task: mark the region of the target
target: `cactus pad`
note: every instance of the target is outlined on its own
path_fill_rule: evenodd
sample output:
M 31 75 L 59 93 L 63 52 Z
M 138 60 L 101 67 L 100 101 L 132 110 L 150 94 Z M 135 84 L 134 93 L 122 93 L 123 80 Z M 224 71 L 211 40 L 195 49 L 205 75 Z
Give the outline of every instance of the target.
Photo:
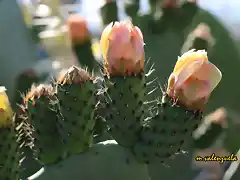
M 107 123 L 109 127 L 109 132 L 117 142 L 121 145 L 126 147 L 130 147 L 134 145 L 137 140 L 141 127 L 141 123 L 144 117 L 144 106 L 143 106 L 145 94 L 145 85 L 146 87 L 145 78 L 145 74 L 140 74 L 135 76 L 128 76 L 124 77 L 120 76 L 111 77 L 110 80 L 106 79 L 108 86 L 107 92 L 111 100 L 107 107 L 109 110 L 108 116 L 106 118 Z
M 19 155 L 18 151 L 19 147 L 17 141 L 17 134 L 15 128 L 14 122 L 10 120 L 11 124 L 5 126 L 1 126 L 0 129 L 0 149 L 1 153 L 0 158 L 0 179 L 3 180 L 18 180 L 19 178 Z
M 167 95 L 163 95 L 162 102 L 158 105 L 160 106 L 158 114 L 147 121 L 142 131 L 141 135 L 141 139 L 139 143 L 134 147 L 133 151 L 137 158 L 137 159 L 141 160 L 146 163 L 149 163 L 149 161 L 159 161 L 164 162 L 164 160 L 169 158 L 173 155 L 182 150 L 186 150 L 193 142 L 192 133 L 198 126 L 201 122 L 202 115 L 200 111 L 191 111 L 187 110 L 183 107 L 172 101 Z
M 45 167 L 27 180 L 48 180 L 52 179 L 65 180 L 69 179 L 73 180 L 77 180 L 81 179 L 86 180 L 124 180 L 149 180 L 148 171 L 146 165 L 138 163 L 133 157 L 129 151 L 120 146 L 113 140 L 109 140 L 94 145 L 85 153 L 73 156 L 55 165 Z
M 62 149 L 62 142 L 61 137 L 58 130 L 58 119 L 57 112 L 56 99 L 52 85 L 40 85 L 32 88 L 30 92 L 26 96 L 25 101 L 28 114 L 28 119 L 29 123 L 33 126 L 33 138 L 35 139 L 36 153 L 38 159 L 41 163 L 48 164 L 54 163 L 60 159 L 61 159 Z
M 93 78 L 84 70 L 73 66 L 65 73 L 60 76 L 57 82 L 57 95 L 59 103 L 60 109 L 60 113 L 61 119 L 59 125 L 61 130 L 61 134 L 65 144 L 65 149 L 66 153 L 71 154 L 79 153 L 86 150 L 91 146 L 92 142 L 93 135 L 93 130 L 95 123 L 94 114 L 96 103 L 96 97 L 95 82 Z

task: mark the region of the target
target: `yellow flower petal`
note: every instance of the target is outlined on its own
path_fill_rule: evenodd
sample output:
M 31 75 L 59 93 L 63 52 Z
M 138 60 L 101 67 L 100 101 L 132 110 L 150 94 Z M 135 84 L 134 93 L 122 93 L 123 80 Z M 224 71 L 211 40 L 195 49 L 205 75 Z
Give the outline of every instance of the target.
M 199 59 L 203 59 L 204 61 L 208 61 L 207 52 L 205 50 L 201 50 L 195 51 L 197 50 L 193 49 L 185 53 L 180 57 L 179 57 L 175 66 L 174 69 L 173 73 L 176 74 L 174 73 L 179 73 L 179 71 L 181 71 L 185 66 L 188 62 L 194 61 Z
M 101 56 L 101 52 L 100 45 L 99 41 L 95 40 L 94 39 L 91 47 L 93 52 L 93 53 L 95 57 L 100 57 Z
M 102 53 L 104 60 L 106 60 L 109 43 L 109 41 L 108 37 L 109 39 L 109 34 L 110 34 L 112 29 L 113 23 L 111 23 L 107 26 L 105 26 L 107 27 L 103 30 L 100 41 L 100 45 Z
M 13 114 L 12 108 L 11 108 L 8 97 L 6 93 L 6 88 L 4 86 L 0 86 L 0 126 L 3 125 L 9 124 L 8 123 L 11 118 L 12 118 Z
M 0 86 L 0 108 L 2 109 L 6 109 L 6 103 L 8 102 L 8 98 L 6 94 L 6 88 L 4 86 Z

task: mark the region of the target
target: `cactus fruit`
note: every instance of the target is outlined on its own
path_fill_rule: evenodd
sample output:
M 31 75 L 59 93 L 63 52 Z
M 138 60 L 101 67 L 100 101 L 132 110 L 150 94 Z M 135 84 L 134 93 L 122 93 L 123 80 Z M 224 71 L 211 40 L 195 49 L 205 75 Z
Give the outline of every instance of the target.
M 95 57 L 94 57 L 91 46 L 91 44 L 92 46 L 90 33 L 88 29 L 86 20 L 81 16 L 77 14 L 70 15 L 67 22 L 68 28 L 68 32 L 71 43 L 72 48 L 77 58 L 79 64 L 84 67 L 86 66 L 90 71 L 94 70 L 96 67 Z
M 49 85 L 42 84 L 32 88 L 25 98 L 21 106 L 28 118 L 27 128 L 24 121 L 15 123 L 14 125 L 22 124 L 14 136 L 20 136 L 20 140 L 14 140 L 13 144 L 17 146 L 19 141 L 24 147 L 28 142 L 42 164 L 42 169 L 26 179 L 30 180 L 71 179 L 76 180 L 80 178 L 85 180 L 104 179 L 148 180 L 160 177 L 152 175 L 157 171 L 161 172 L 157 164 L 161 162 L 160 167 L 183 154 L 184 150 L 192 151 L 194 147 L 194 140 L 193 133 L 200 123 L 202 116 L 211 94 L 221 80 L 222 74 L 216 66 L 208 61 L 207 53 L 203 50 L 191 50 L 183 54 L 176 62 L 175 66 L 168 79 L 166 89 L 161 89 L 163 94 L 157 94 L 157 100 L 147 96 L 153 91 L 147 93 L 147 89 L 154 81 L 148 82 L 148 77 L 152 74 L 153 69 L 146 71 L 144 44 L 143 36 L 141 30 L 129 21 L 124 21 L 111 24 L 105 28 L 102 34 L 100 43 L 104 60 L 103 64 L 104 68 L 103 73 L 104 77 L 95 77 L 84 70 L 74 66 L 60 74 L 56 81 Z M 102 116 L 106 119 L 106 124 L 110 134 L 114 140 L 94 144 L 94 130 L 96 123 L 96 118 Z M 7 111 L 10 104 L 3 93 L 2 107 L 3 111 L 2 128 L 8 127 L 7 115 L 12 116 L 12 110 Z M 17 160 L 10 164 L 5 158 L 2 162 L 15 171 L 19 169 Z M 17 174 L 4 170 L 3 176 L 11 176 L 13 180 L 18 180 Z M 15 148 L 13 155 L 17 157 L 20 150 Z M 6 145 L 11 141 L 1 141 Z M 32 137 L 28 138 L 27 129 Z M 8 157 L 13 154 L 7 152 Z M 112 167 L 112 162 L 116 163 Z M 109 115 L 104 116 L 105 112 Z
M 50 85 L 41 85 L 34 87 L 29 91 L 24 100 L 27 111 L 29 124 L 30 122 L 34 128 L 32 135 L 35 141 L 35 147 L 33 147 L 36 151 L 37 158 L 41 163 L 46 165 L 54 163 L 60 159 L 62 154 L 62 140 L 59 133 L 57 125 L 58 119 L 56 111 L 57 111 L 56 102 L 56 98 L 54 94 L 55 93 L 53 87 Z
M 71 154 L 76 154 L 87 150 L 92 143 L 93 139 L 93 129 L 95 124 L 94 113 L 96 106 L 97 102 L 96 95 L 96 82 L 94 78 L 89 75 L 87 71 L 78 68 L 73 66 L 65 73 L 60 76 L 57 81 L 57 96 L 59 103 L 60 110 L 61 114 L 59 124 L 61 130 L 61 134 L 65 143 L 64 148 L 66 153 Z
M 7 96 L 5 87 L 1 86 L 0 89 L 0 137 L 1 141 L 0 147 L 1 151 L 0 160 L 0 179 L 7 180 L 7 179 L 11 180 L 15 180 L 19 179 L 19 153 L 18 148 L 19 148 L 17 135 L 16 133 L 15 124 L 13 116 L 13 112 L 11 107 Z

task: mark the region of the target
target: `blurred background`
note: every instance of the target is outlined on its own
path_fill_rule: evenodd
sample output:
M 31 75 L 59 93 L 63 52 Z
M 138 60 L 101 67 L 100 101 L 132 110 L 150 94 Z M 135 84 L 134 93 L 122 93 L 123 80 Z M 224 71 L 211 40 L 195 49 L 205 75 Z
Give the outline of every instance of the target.
M 235 38 L 240 39 L 240 31 L 238 30 L 240 25 L 240 16 L 239 12 L 240 6 L 240 1 L 236 0 L 210 0 L 212 1 L 204 0 L 198 0 L 197 2 L 199 5 L 201 7 L 208 10 L 222 21 L 235 37 Z M 103 4 L 103 0 L 60 0 L 62 3 L 62 11 L 66 16 L 70 12 L 74 11 L 80 14 L 85 17 L 88 21 L 90 26 L 90 30 L 97 34 L 101 25 L 100 8 Z M 140 0 L 140 7 L 139 11 L 142 13 L 149 13 L 150 9 L 148 0 Z M 127 16 L 124 10 L 123 3 L 124 0 L 116 0 L 119 8 L 119 16 L 121 20 L 127 17 Z M 21 3 L 28 4 L 32 1 L 40 1 L 38 0 L 17 0 Z
M 236 39 L 240 39 L 240 30 L 239 32 L 240 24 L 240 12 L 239 14 L 240 6 L 240 1 L 236 0 L 198 0 L 197 2 L 199 5 L 201 7 L 208 10 L 222 21 L 235 37 Z M 95 33 L 99 27 L 101 23 L 100 13 L 99 10 L 102 4 L 102 0 L 75 0 L 77 1 L 72 0 L 72 2 L 75 2 L 76 6 L 76 11 L 85 17 L 86 17 L 89 22 L 92 22 L 89 24 L 93 26 L 91 28 Z M 148 0 L 140 0 L 140 10 L 138 10 L 142 13 L 149 13 L 150 9 Z M 120 19 L 123 19 L 127 17 L 126 13 L 125 13 L 123 5 L 123 1 L 119 0 L 117 0 L 117 2 L 119 9 L 119 15 Z M 71 0 L 62 0 L 62 2 L 71 2 Z
M 239 137 L 240 91 L 239 75 L 240 61 L 240 0 L 116 0 L 0 0 L 0 84 L 6 86 L 9 97 L 13 105 L 23 102 L 21 97 L 31 88 L 32 84 L 48 83 L 55 79 L 71 65 L 81 66 L 98 75 L 100 74 L 99 69 L 103 60 L 101 55 L 99 42 L 101 33 L 106 25 L 113 21 L 129 19 L 142 30 L 146 44 L 146 57 L 155 63 L 156 75 L 159 79 L 161 85 L 165 85 L 178 56 L 192 48 L 200 50 L 205 49 L 208 53 L 209 60 L 215 64 L 223 72 L 223 79 L 211 97 L 205 112 L 209 113 L 220 107 L 227 108 L 232 116 L 228 119 L 233 128 L 229 131 L 227 143 L 221 146 L 231 152 L 237 152 L 240 147 L 239 140 L 235 137 Z M 181 159 L 175 169 L 178 173 L 189 177 L 195 173 L 184 172 Z M 173 173 L 166 170 L 165 176 L 168 176 L 167 180 L 174 179 Z M 207 180 L 206 173 L 195 178 L 195 180 Z M 240 172 L 235 170 L 235 179 L 239 180 Z M 159 179 L 158 168 L 153 174 Z M 223 179 L 223 175 L 218 174 L 216 180 Z M 225 173 L 226 167 L 217 168 Z M 233 175 L 229 176 L 223 180 L 229 180 Z M 194 178 L 183 178 L 185 180 Z

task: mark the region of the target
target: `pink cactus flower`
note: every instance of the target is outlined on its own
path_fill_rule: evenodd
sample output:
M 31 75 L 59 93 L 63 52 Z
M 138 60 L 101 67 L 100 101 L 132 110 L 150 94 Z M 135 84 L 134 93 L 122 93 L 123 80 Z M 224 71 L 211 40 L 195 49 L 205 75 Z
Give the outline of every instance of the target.
M 105 71 L 110 75 L 124 75 L 137 74 L 144 70 L 144 45 L 143 36 L 141 30 L 137 27 L 133 25 L 130 21 L 122 21 L 120 22 L 110 23 L 104 30 L 101 37 L 100 44 L 104 60 Z

